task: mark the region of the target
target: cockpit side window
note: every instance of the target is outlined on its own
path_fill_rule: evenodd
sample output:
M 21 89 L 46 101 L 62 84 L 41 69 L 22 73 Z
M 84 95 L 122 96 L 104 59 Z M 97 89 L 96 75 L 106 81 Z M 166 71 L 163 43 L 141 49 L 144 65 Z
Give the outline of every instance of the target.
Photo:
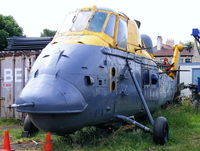
M 91 14 L 91 11 L 80 11 L 75 17 L 74 15 L 73 21 L 72 19 L 73 24 L 70 30 L 71 31 L 83 31 L 85 28 L 87 24 Z
M 116 17 L 113 13 L 112 15 L 111 13 L 110 18 L 106 27 L 105 31 L 104 32 L 113 38 L 114 36 L 114 31 L 115 25 Z
M 121 48 L 126 49 L 127 43 L 127 21 L 121 18 L 120 17 L 118 23 L 118 27 L 117 42 L 117 46 Z
M 69 14 L 65 16 L 65 18 L 64 22 L 63 22 L 61 27 L 58 31 L 58 33 L 62 33 L 66 32 L 70 30 L 73 24 L 72 19 L 73 21 L 74 16 L 76 16 L 77 12 L 73 12 L 69 13 Z
M 101 32 L 102 30 L 102 28 L 106 19 L 107 15 L 107 13 L 96 11 L 94 14 L 94 15 L 91 20 L 88 27 L 88 30 L 96 32 Z

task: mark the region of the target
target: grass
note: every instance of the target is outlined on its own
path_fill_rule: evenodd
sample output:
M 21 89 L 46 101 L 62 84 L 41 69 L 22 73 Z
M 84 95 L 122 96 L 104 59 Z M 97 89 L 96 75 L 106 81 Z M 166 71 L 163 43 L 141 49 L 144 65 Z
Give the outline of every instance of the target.
M 168 119 L 170 130 L 170 137 L 169 141 L 166 145 L 162 146 L 156 145 L 153 143 L 152 136 L 138 129 L 133 129 L 126 131 L 120 129 L 112 133 L 106 133 L 106 132 L 94 127 L 86 127 L 78 131 L 74 134 L 64 138 L 59 136 L 52 135 L 53 146 L 53 150 L 58 151 L 95 151 L 156 151 L 200 151 L 200 111 L 198 114 L 191 105 L 187 99 L 180 104 L 175 105 L 171 106 L 164 110 L 160 110 L 154 113 L 153 117 L 164 116 Z M 10 129 L 9 132 L 12 137 L 11 142 L 24 141 L 32 140 L 39 141 L 44 145 L 45 137 L 45 133 L 43 132 L 38 133 L 35 137 L 29 138 L 21 138 L 21 132 L 22 128 L 15 129 Z M 0 119 L 0 125 L 6 123 L 6 121 L 2 122 Z M 11 123 L 12 119 L 9 123 Z
M 23 123 L 20 121 L 21 120 L 10 118 L 1 118 L 0 121 L 0 126 L 6 126 L 15 125 L 19 125 Z

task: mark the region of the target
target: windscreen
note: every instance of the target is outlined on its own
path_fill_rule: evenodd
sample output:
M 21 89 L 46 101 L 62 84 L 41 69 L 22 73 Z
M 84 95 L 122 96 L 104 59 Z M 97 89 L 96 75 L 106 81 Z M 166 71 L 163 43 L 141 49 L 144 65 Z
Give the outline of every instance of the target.
M 81 31 L 85 29 L 85 28 L 88 23 L 89 19 L 91 15 L 91 11 L 77 11 L 75 12 L 69 13 L 66 17 L 59 31 L 57 32 L 59 33 L 63 33 L 69 31 Z
M 101 32 L 107 16 L 107 13 L 96 11 L 93 16 L 89 24 L 88 29 L 88 30 L 96 32 Z
M 70 13 L 66 16 L 65 21 L 63 23 L 61 28 L 58 32 L 58 33 L 62 33 L 70 31 L 75 32 L 79 32 L 85 30 L 87 30 L 95 32 L 101 32 L 108 14 L 104 12 L 97 11 L 92 14 L 92 12 L 88 10 L 89 11 L 78 11 Z M 112 32 L 111 35 L 113 36 Z

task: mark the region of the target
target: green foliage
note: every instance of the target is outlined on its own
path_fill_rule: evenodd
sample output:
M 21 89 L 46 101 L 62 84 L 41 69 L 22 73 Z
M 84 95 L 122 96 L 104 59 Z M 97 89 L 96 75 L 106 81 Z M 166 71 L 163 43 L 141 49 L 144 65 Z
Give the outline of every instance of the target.
M 67 137 L 67 139 L 64 139 L 61 137 L 54 140 L 54 149 L 65 151 L 72 151 L 70 150 L 79 151 L 94 151 L 92 150 L 101 151 L 160 151 L 186 151 L 190 150 L 195 151 L 199 151 L 200 145 L 199 141 L 200 137 L 200 112 L 198 113 L 195 111 L 189 100 L 186 100 L 179 104 L 171 106 L 166 109 L 155 112 L 154 117 L 163 116 L 167 118 L 169 123 L 170 129 L 170 138 L 168 143 L 163 146 L 153 144 L 152 135 L 145 133 L 139 129 L 133 129 L 128 131 L 118 130 L 112 133 L 103 133 L 102 130 L 92 127 L 88 127 L 76 132 L 76 133 Z M 146 121 L 142 121 L 143 124 Z
M 190 41 L 186 41 L 184 42 L 180 42 L 180 44 L 183 44 L 181 45 L 186 46 L 191 45 L 193 49 L 195 44 L 195 43 Z
M 196 49 L 200 50 L 200 45 L 197 43 L 189 41 L 185 41 L 187 42 L 180 42 L 181 45 L 182 43 L 182 45 L 187 47 L 190 46 L 194 49 Z
M 23 29 L 20 27 L 19 26 L 12 16 L 4 16 L 0 14 L 0 50 L 4 50 L 7 46 L 7 39 L 8 37 L 19 36 L 23 36 Z
M 21 120 L 13 118 L 0 118 L 0 126 L 2 126 L 7 125 L 5 126 L 12 125 L 20 125 L 21 124 Z
M 45 28 L 47 29 L 44 29 L 40 36 L 43 37 L 53 37 L 56 33 L 57 32 L 52 30 Z

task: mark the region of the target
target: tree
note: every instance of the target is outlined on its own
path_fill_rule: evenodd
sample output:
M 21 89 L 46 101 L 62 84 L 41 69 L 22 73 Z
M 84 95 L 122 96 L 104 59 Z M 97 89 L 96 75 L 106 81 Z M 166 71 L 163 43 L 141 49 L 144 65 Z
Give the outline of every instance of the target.
M 15 20 L 12 16 L 4 16 L 0 14 L 0 50 L 4 50 L 7 46 L 7 39 L 8 37 L 19 36 L 23 36 L 23 29 L 20 27 L 19 26 Z
M 43 31 L 40 36 L 43 37 L 53 37 L 56 33 L 56 31 L 45 28 L 44 30 L 43 28 Z

